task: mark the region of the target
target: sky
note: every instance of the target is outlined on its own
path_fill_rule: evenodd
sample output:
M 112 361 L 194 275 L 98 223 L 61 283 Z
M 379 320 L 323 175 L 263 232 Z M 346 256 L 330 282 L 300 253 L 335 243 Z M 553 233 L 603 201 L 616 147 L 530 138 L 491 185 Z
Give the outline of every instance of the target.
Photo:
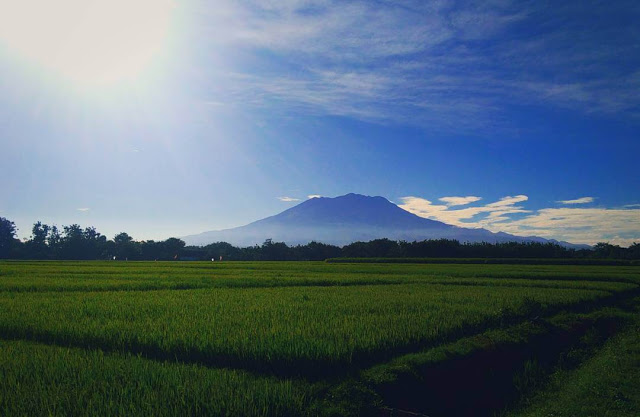
M 592 244 L 603 241 L 626 246 L 640 239 L 640 4 L 636 1 L 368 1 L 282 0 L 278 1 L 66 0 L 0 0 L 0 214 L 16 223 L 21 238 L 30 237 L 32 223 L 91 226 L 109 237 L 124 230 L 137 239 L 162 239 L 243 225 L 287 209 L 313 195 L 336 196 L 351 192 L 383 196 L 417 215 L 457 225 Z

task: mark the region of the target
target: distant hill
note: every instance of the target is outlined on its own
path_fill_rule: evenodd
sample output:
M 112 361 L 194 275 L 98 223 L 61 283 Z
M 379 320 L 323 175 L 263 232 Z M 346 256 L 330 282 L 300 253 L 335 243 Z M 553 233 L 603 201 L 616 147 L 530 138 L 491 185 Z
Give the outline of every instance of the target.
M 372 197 L 353 193 L 333 198 L 322 197 L 310 199 L 278 214 L 240 227 L 216 231 L 210 231 L 181 238 L 189 245 L 201 246 L 216 242 L 223 241 L 236 246 L 250 246 L 263 243 L 267 239 L 292 245 L 303 244 L 314 241 L 342 246 L 357 241 L 367 241 L 380 238 L 387 238 L 395 240 L 417 241 L 442 238 L 453 239 L 463 242 L 487 242 L 491 243 L 515 241 L 520 242 L 530 241 L 559 243 L 564 246 L 580 248 L 585 246 L 534 237 L 524 237 L 501 233 L 494 233 L 484 229 L 463 228 L 420 217 L 401 208 L 380 196 Z

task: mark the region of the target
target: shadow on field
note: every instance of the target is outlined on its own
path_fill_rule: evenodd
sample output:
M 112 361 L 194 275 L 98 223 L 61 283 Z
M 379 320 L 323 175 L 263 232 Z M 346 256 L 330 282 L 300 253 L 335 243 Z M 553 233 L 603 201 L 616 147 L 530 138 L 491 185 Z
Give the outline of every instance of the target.
M 389 385 L 378 385 L 375 390 L 387 407 L 368 410 L 367 415 L 391 416 L 426 415 L 431 417 L 444 416 L 471 416 L 486 417 L 498 415 L 544 383 L 546 377 L 558 364 L 565 368 L 573 368 L 586 359 L 589 352 L 614 335 L 623 324 L 623 318 L 603 316 L 572 321 L 565 327 L 552 326 L 548 323 L 537 323 L 547 328 L 544 333 L 533 336 L 525 342 L 495 345 L 489 340 L 487 348 L 466 356 L 453 358 L 429 367 L 402 374 Z

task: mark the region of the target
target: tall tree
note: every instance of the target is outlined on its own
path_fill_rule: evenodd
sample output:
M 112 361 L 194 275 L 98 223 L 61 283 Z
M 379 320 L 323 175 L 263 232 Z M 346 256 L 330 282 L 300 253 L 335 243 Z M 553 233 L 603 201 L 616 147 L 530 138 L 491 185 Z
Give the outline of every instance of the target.
M 107 240 L 105 236 L 96 231 L 95 227 L 86 227 L 83 232 L 84 243 L 85 249 L 84 254 L 86 257 L 86 259 L 96 259 L 105 258 L 109 255 L 106 252 L 106 244 Z
M 185 242 L 180 239 L 176 238 L 170 238 L 162 242 L 163 251 L 165 254 L 165 259 L 180 259 L 183 250 L 185 246 Z
M 20 242 L 15 238 L 17 230 L 15 226 L 15 223 L 3 217 L 0 217 L 0 259 L 11 258 L 13 252 L 16 247 Z
M 33 226 L 31 239 L 26 243 L 27 254 L 26 256 L 30 258 L 41 259 L 47 258 L 49 254 L 47 243 L 47 237 L 51 228 L 47 225 L 39 221 L 37 221 Z
M 73 224 L 68 226 L 63 226 L 64 235 L 62 239 L 61 250 L 60 255 L 62 259 L 83 259 L 84 237 L 82 228 L 77 224 Z
M 114 254 L 117 258 L 121 260 L 132 259 L 137 259 L 139 252 L 139 248 L 133 240 L 133 238 L 126 233 L 122 232 L 115 236 L 113 240 L 114 242 Z
M 54 224 L 50 229 L 47 238 L 47 244 L 51 258 L 58 259 L 60 254 L 62 241 L 62 237 L 59 230 Z

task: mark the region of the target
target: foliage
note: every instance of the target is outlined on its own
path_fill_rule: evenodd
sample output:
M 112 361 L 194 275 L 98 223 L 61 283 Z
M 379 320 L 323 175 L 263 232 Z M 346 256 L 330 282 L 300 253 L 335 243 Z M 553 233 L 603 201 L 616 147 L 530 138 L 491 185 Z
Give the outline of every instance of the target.
M 19 241 L 15 238 L 16 230 L 15 223 L 3 217 L 0 217 L 0 259 L 4 259 L 8 258 L 17 257 L 16 248 L 19 244 Z

